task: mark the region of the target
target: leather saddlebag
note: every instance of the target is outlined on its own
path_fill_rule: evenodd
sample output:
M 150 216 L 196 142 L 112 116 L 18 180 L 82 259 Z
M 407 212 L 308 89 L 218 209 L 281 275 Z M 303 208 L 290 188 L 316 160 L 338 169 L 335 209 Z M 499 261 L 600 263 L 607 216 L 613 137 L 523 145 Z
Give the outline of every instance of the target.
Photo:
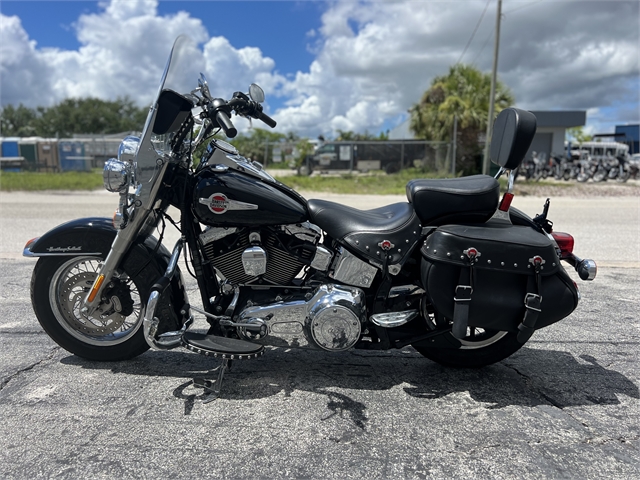
M 577 287 L 560 264 L 554 241 L 529 227 L 488 223 L 481 226 L 448 225 L 440 227 L 428 237 L 422 248 L 422 281 L 428 297 L 437 313 L 448 319 L 453 319 L 453 334 L 459 338 L 465 337 L 468 326 L 504 331 L 519 332 L 518 338 L 524 343 L 535 330 L 547 326 L 567 316 L 576 308 L 578 301 Z

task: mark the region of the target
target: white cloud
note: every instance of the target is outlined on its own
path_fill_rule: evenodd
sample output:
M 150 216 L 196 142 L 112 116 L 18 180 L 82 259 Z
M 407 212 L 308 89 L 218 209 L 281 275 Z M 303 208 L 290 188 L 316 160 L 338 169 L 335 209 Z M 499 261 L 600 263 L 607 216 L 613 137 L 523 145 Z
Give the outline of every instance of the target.
M 257 83 L 267 91 L 273 91 L 284 81 L 284 77 L 272 74 L 276 64 L 273 59 L 263 56 L 261 50 L 255 47 L 247 47 L 236 50 L 225 37 L 212 37 L 204 46 L 204 54 L 206 69 L 209 75 L 212 93 L 229 99 L 235 90 L 247 91 L 250 83 Z
M 295 125 L 313 125 L 325 134 L 338 128 L 376 131 L 385 119 L 397 118 L 416 103 L 434 76 L 443 74 L 457 61 L 484 7 L 485 1 L 467 2 L 375 2 L 367 3 L 345 2 L 332 5 L 322 17 L 321 42 L 316 59 L 307 73 L 301 73 L 283 90 L 296 101 L 276 113 L 284 129 L 295 129 Z M 519 106 L 535 109 L 585 109 L 618 103 L 636 105 L 640 102 L 637 78 L 640 74 L 639 53 L 638 2 L 547 2 L 511 13 L 504 9 L 499 76 L 513 91 Z M 462 62 L 474 62 L 481 70 L 488 71 L 492 63 L 491 32 L 495 22 L 488 14 Z M 623 118 L 610 121 L 638 120 L 638 108 L 616 110 Z M 310 110 L 306 116 L 300 110 L 304 98 L 314 98 L 322 108 Z
M 320 26 L 301 38 L 315 57 L 309 66 L 296 72 L 278 72 L 277 59 L 266 57 L 257 45 L 237 48 L 222 36 L 210 37 L 202 20 L 184 12 L 162 17 L 157 13 L 157 0 L 112 0 L 98 13 L 80 16 L 75 26 L 81 46 L 78 50 L 40 49 L 29 38 L 16 17 L 0 16 L 0 72 L 2 104 L 22 102 L 30 106 L 50 105 L 66 97 L 91 95 L 106 98 L 128 95 L 144 104 L 149 102 L 159 78 L 172 40 L 181 33 L 189 33 L 201 47 L 191 52 L 191 66 L 184 71 L 185 78 L 195 78 L 200 70 L 207 74 L 214 95 L 226 96 L 255 82 L 263 86 L 274 107 L 269 112 L 279 122 L 278 130 L 315 136 L 321 133 L 331 135 L 336 129 L 377 132 L 382 124 L 401 117 L 420 97 L 434 76 L 444 74 L 458 59 L 484 7 L 485 0 L 448 2 L 364 2 L 340 1 L 326 4 Z M 518 106 L 534 109 L 598 109 L 600 122 L 606 114 L 621 116 L 613 121 L 638 121 L 639 87 L 639 4 L 634 1 L 598 2 L 545 2 L 510 12 L 505 3 L 498 76 L 514 91 Z M 462 62 L 473 62 L 484 71 L 490 70 L 492 57 L 490 35 L 495 21 L 491 6 Z
M 3 104 L 8 103 L 34 105 L 30 100 L 35 96 L 46 98 L 52 95 L 52 87 L 50 80 L 54 76 L 54 71 L 43 56 L 37 51 L 35 42 L 29 40 L 27 33 L 23 29 L 19 18 L 14 16 L 10 17 L 0 14 L 0 98 Z

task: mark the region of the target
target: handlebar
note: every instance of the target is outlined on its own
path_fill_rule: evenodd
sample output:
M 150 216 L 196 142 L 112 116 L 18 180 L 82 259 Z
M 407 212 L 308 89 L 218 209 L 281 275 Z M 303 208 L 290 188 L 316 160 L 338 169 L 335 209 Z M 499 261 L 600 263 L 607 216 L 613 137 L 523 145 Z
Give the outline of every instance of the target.
M 234 138 L 237 134 L 237 130 L 234 126 L 226 112 L 221 110 L 217 110 L 215 118 L 218 124 L 223 130 L 228 138 Z
M 218 98 L 212 100 L 210 104 L 209 115 L 213 122 L 222 128 L 228 138 L 234 138 L 238 133 L 231 120 L 230 115 L 233 110 L 236 114 L 260 120 L 273 129 L 277 125 L 276 121 L 262 111 L 262 105 L 250 99 L 244 94 L 240 92 L 236 92 L 231 100 L 227 101 Z
M 263 112 L 260 112 L 258 118 L 260 120 L 269 126 L 269 127 L 274 128 L 277 124 L 277 122 Z

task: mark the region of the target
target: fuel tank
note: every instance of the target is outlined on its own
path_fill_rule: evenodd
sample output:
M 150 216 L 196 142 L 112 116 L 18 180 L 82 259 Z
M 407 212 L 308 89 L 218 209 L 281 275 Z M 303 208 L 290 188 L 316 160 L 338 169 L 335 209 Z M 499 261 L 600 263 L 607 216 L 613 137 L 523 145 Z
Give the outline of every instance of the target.
M 296 195 L 283 185 L 272 184 L 242 173 L 229 170 L 222 172 L 210 168 L 206 168 L 196 176 L 193 203 L 195 216 L 202 223 L 207 225 L 252 227 L 257 226 L 301 223 L 309 218 L 305 200 Z

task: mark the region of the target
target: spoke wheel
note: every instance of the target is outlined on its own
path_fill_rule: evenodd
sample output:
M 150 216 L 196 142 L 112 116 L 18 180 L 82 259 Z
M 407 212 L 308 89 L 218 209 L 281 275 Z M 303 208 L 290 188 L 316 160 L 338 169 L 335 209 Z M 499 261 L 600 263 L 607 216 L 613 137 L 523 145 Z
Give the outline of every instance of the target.
M 88 313 L 84 308 L 84 299 L 89 292 L 97 276 L 100 266 L 104 259 L 96 256 L 60 257 L 42 257 L 38 260 L 31 279 L 31 298 L 36 317 L 49 336 L 59 345 L 70 352 L 84 358 L 101 361 L 116 361 L 132 358 L 146 351 L 149 347 L 144 337 L 142 326 L 145 306 L 153 284 L 163 275 L 164 268 L 150 256 L 150 252 L 141 246 L 136 246 L 125 256 L 120 266 L 103 290 L 100 301 L 95 311 Z M 156 306 L 156 313 L 161 322 L 161 332 L 179 329 L 180 325 L 173 302 L 173 293 L 170 287 Z
M 82 304 L 96 278 L 101 262 L 95 257 L 72 258 L 57 270 L 51 282 L 49 294 L 52 309 L 56 318 L 62 327 L 75 338 L 92 345 L 115 345 L 127 341 L 140 327 L 142 322 L 140 294 L 136 285 L 125 275 L 116 272 L 116 279 L 126 288 L 106 288 L 102 301 L 95 312 L 90 315 L 83 311 Z M 127 306 L 132 302 L 133 308 L 122 308 Z
M 467 335 L 460 341 L 460 348 L 438 348 L 430 347 L 428 343 L 419 343 L 412 345 L 419 353 L 429 359 L 446 366 L 465 368 L 477 368 L 492 364 L 507 358 L 521 348 L 522 344 L 517 341 L 517 333 L 511 332 L 486 329 L 478 327 L 467 327 Z M 428 314 L 423 306 L 423 318 L 427 318 L 427 325 L 430 330 L 449 327 L 452 322 L 442 318 L 438 318 L 433 314 Z M 443 334 L 452 336 L 451 332 Z

